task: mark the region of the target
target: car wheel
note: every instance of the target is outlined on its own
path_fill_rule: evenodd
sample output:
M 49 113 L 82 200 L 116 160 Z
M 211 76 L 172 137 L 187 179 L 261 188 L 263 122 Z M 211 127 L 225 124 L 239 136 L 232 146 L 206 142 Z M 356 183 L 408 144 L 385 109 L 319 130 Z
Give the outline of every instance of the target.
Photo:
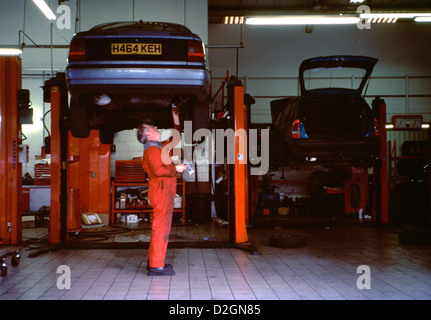
M 305 237 L 301 235 L 297 234 L 281 233 L 277 234 L 273 234 L 269 239 L 269 245 L 274 247 L 283 248 L 295 248 L 304 247 L 306 243 Z
M 205 99 L 204 101 L 200 102 L 195 102 L 192 107 L 192 123 L 193 131 L 196 131 L 197 129 L 204 128 L 208 128 L 209 124 L 209 99 Z
M 114 139 L 114 134 L 115 134 L 111 129 L 105 128 L 101 128 L 99 131 L 100 140 L 102 144 L 112 144 Z
M 88 105 L 85 103 L 83 98 L 73 98 L 72 96 L 70 104 L 70 129 L 73 136 L 77 138 L 87 138 L 90 134 L 91 129 L 89 123 L 88 109 Z

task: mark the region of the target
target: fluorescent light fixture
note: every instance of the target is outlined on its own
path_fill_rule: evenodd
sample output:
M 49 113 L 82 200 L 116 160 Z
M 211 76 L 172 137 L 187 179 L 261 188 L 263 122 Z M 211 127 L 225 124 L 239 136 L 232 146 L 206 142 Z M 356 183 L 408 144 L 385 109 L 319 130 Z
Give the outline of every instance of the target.
M 430 128 L 430 124 L 423 124 L 422 123 L 421 128 L 425 129 L 429 129 Z
M 384 12 L 380 13 L 364 13 L 360 14 L 360 19 L 367 19 L 367 23 L 394 23 L 398 21 L 398 19 L 413 19 L 418 22 L 430 22 L 431 20 L 431 13 L 427 13 L 403 12 L 404 13 L 398 12 Z
M 366 0 L 350 0 L 350 3 L 362 3 Z
M 417 16 L 419 17 L 415 17 L 414 21 L 417 22 L 431 22 L 431 16 Z
M 374 18 L 414 18 L 415 16 L 415 14 L 411 13 L 363 13 L 359 15 L 361 19 Z
M 244 24 L 244 16 L 225 16 L 225 18 L 223 20 L 223 24 Z
M 359 17 L 349 16 L 329 16 L 307 15 L 293 15 L 289 16 L 268 16 L 252 17 L 246 18 L 246 24 L 255 25 L 318 25 L 349 24 L 356 24 L 361 21 Z
M 0 48 L 0 56 L 17 56 L 22 54 L 22 50 L 14 48 Z
M 33 1 L 39 8 L 46 17 L 50 20 L 56 20 L 56 17 L 54 13 L 47 4 L 46 4 L 44 0 L 33 0 Z
M 374 18 L 404 18 L 411 19 L 417 17 L 431 17 L 431 13 L 419 13 L 411 12 L 407 13 L 407 12 L 403 13 L 395 12 L 387 12 L 383 13 L 361 13 L 360 16 L 361 19 Z

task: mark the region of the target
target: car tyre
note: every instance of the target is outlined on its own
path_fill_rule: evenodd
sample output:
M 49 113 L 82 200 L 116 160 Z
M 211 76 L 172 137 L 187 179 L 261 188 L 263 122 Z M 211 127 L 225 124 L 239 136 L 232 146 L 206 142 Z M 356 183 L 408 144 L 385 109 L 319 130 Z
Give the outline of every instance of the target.
M 99 130 L 100 142 L 103 144 L 112 144 L 114 139 L 115 132 L 111 129 L 107 128 L 102 128 L 100 129 Z
M 91 129 L 89 123 L 88 109 L 88 105 L 85 103 L 83 98 L 77 98 L 72 97 L 70 104 L 70 128 L 72 135 L 76 138 L 86 138 L 90 135 Z
M 192 107 L 192 123 L 193 131 L 196 131 L 197 129 L 204 128 L 208 128 L 209 126 L 209 98 L 208 98 L 201 102 L 195 102 Z

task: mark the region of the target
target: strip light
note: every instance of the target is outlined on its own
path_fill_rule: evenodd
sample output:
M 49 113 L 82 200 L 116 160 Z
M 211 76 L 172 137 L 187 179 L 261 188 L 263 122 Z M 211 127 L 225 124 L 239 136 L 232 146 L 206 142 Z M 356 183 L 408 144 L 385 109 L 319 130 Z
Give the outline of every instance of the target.
M 44 0 L 33 0 L 33 1 L 39 8 L 46 17 L 50 20 L 56 20 L 56 17 L 54 13 L 47 4 L 46 4 Z
M 427 13 L 388 12 L 384 13 L 363 13 L 358 16 L 332 15 L 322 16 L 324 15 L 296 15 L 274 16 L 260 16 L 248 17 L 245 19 L 245 23 L 251 25 L 326 25 L 349 24 L 357 24 L 364 19 L 369 23 L 394 23 L 398 21 L 398 19 L 413 19 L 417 22 L 431 22 L 431 13 Z M 226 24 L 234 24 L 235 17 L 225 17 L 224 22 Z
M 342 24 L 356 24 L 361 21 L 359 17 L 345 16 L 329 16 L 307 15 L 294 15 L 290 16 L 270 16 L 252 17 L 246 18 L 246 24 L 255 25 L 309 25 Z
M 414 19 L 415 22 L 431 22 L 431 13 L 399 13 L 393 12 L 395 13 L 366 13 L 360 14 L 360 19 L 367 19 L 367 23 L 395 23 L 399 19 Z
M 431 17 L 425 16 L 418 16 L 420 17 L 415 17 L 414 21 L 417 22 L 431 22 Z
M 22 50 L 14 48 L 0 48 L 0 56 L 17 56 L 22 54 Z

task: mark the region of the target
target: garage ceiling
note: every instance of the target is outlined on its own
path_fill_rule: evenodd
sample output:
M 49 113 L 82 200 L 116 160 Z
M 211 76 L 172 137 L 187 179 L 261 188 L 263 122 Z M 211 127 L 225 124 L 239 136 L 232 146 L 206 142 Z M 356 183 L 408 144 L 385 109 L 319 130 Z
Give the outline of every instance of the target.
M 225 16 L 232 16 L 241 15 L 245 16 L 250 15 L 291 14 L 336 14 L 341 12 L 348 13 L 355 13 L 358 4 L 350 4 L 350 0 L 208 0 L 208 7 L 209 23 L 220 23 Z M 362 4 L 368 5 L 371 11 L 387 11 L 391 12 L 396 11 L 431 11 L 431 0 L 365 0 Z

